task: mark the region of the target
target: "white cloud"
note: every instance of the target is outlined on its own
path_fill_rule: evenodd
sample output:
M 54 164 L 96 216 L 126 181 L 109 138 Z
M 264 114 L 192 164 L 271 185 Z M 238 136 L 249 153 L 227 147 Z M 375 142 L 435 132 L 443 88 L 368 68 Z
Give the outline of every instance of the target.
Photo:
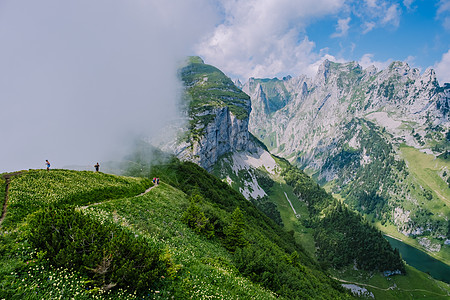
M 350 53 L 353 54 L 354 50 L 355 50 L 357 45 L 356 44 L 352 42 L 351 45 L 350 49 Z
M 441 0 L 438 5 L 437 15 L 438 14 L 439 15 L 450 11 L 450 0 Z
M 300 2 L 287 0 L 240 0 L 228 1 L 224 0 L 222 3 L 224 11 L 224 22 L 216 27 L 215 31 L 204 39 L 196 48 L 198 54 L 202 56 L 206 62 L 218 67 L 226 73 L 244 78 L 252 77 L 276 77 L 279 73 L 292 74 L 304 73 L 310 63 L 314 62 L 321 56 L 313 51 L 316 45 L 305 36 L 304 31 L 307 24 L 313 19 L 336 13 L 342 8 L 345 0 L 305 0 Z
M 450 50 L 449 48 L 448 52 L 444 53 L 440 62 L 437 63 L 434 68 L 435 68 L 436 74 L 439 81 L 440 85 L 443 85 L 443 83 L 450 83 Z
M 394 26 L 394 27 L 398 27 L 400 22 L 400 15 L 401 13 L 397 4 L 392 4 L 387 10 L 384 17 L 381 21 L 381 23 L 386 24 L 390 24 Z
M 378 7 L 377 2 L 377 0 L 365 0 L 367 6 L 373 8 L 374 8 Z
M 366 0 L 365 3 L 367 5 L 353 5 L 353 14 L 358 17 L 361 21 L 362 34 L 366 34 L 371 31 L 375 28 L 384 27 L 393 27 L 395 30 L 400 24 L 401 15 L 402 11 L 402 7 L 397 3 L 392 4 L 391 1 L 381 0 L 376 1 L 372 0 Z M 407 4 L 412 4 L 412 0 L 404 2 Z
M 376 27 L 376 23 L 374 22 L 365 22 L 363 25 L 364 30 L 363 31 L 362 33 L 365 34 L 371 31 Z
M 337 37 L 342 37 L 347 35 L 349 28 L 350 28 L 349 23 L 351 20 L 351 18 L 349 17 L 345 19 L 340 19 L 339 18 L 338 23 L 336 26 L 336 31 L 335 33 L 330 36 L 334 38 Z
M 442 22 L 443 27 L 447 30 L 450 30 L 450 17 L 445 17 Z
M 414 67 L 416 59 L 416 57 L 411 55 L 407 57 L 404 61 L 409 64 L 410 67 Z
M 366 68 L 373 65 L 374 66 L 379 70 L 380 70 L 384 69 L 388 67 L 391 62 L 392 64 L 392 59 L 389 59 L 383 62 L 381 61 L 377 61 L 373 60 L 374 55 L 369 53 L 367 53 L 362 56 L 358 63 L 364 68 Z
M 442 21 L 442 23 L 443 27 L 447 30 L 450 30 L 450 14 L 449 16 L 450 10 L 450 0 L 441 0 L 439 3 L 438 7 L 437 14 L 436 18 Z
M 404 6 L 408 8 L 408 9 L 412 9 L 411 8 L 412 3 L 416 0 L 404 0 L 403 2 Z

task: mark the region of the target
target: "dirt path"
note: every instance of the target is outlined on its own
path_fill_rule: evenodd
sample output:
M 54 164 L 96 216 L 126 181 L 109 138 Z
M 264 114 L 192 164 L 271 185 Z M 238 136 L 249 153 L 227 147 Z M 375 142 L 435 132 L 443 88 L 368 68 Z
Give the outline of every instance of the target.
M 137 195 L 133 197 L 138 197 L 146 194 L 152 190 L 154 188 L 158 186 L 158 184 L 156 184 L 152 186 L 147 189 L 142 193 L 138 195 Z M 81 209 L 85 209 L 89 207 L 98 205 L 103 203 L 107 201 L 102 201 L 104 202 L 100 202 L 91 204 L 84 206 L 78 207 Z M 106 200 L 109 201 L 114 200 L 116 199 L 112 199 L 110 200 Z
M 9 185 L 11 178 L 11 177 L 22 174 L 24 172 L 13 172 L 15 173 L 10 173 L 3 175 L 3 177 L 5 180 L 5 197 L 0 218 L 0 228 L 1 226 L 3 221 L 6 216 L 7 210 L 7 206 L 9 195 Z
M 160 184 L 156 184 L 150 187 L 142 193 L 134 197 L 136 197 L 144 195 L 154 188 L 158 186 Z

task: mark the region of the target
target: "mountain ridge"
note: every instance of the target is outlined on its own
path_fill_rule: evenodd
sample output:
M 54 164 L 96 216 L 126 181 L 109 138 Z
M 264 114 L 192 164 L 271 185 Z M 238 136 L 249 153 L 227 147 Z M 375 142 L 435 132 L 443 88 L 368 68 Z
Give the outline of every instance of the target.
M 373 67 L 363 68 L 355 62 L 339 63 L 324 61 L 313 79 L 301 75 L 293 78 L 275 79 L 251 79 L 243 85 L 243 90 L 251 96 L 253 108 L 250 117 L 249 130 L 265 143 L 270 150 L 306 170 L 332 191 L 345 198 L 349 205 L 365 214 L 371 214 L 377 219 L 392 224 L 409 236 L 420 236 L 440 249 L 447 246 L 442 237 L 448 236 L 446 223 L 450 213 L 445 204 L 448 195 L 445 190 L 428 187 L 445 183 L 448 167 L 443 163 L 439 163 L 441 169 L 434 171 L 437 176 L 432 183 L 417 181 L 416 175 L 409 172 L 409 166 L 417 163 L 405 157 L 405 145 L 436 157 L 450 150 L 450 141 L 447 137 L 450 130 L 449 114 L 450 100 L 450 84 L 439 85 L 434 70 L 428 69 L 421 74 L 419 70 L 410 68 L 405 62 L 393 62 L 386 69 L 378 71 Z M 422 235 L 431 232 L 431 238 Z M 274 110 L 279 103 L 284 104 Z M 432 216 L 427 219 L 421 215 Z

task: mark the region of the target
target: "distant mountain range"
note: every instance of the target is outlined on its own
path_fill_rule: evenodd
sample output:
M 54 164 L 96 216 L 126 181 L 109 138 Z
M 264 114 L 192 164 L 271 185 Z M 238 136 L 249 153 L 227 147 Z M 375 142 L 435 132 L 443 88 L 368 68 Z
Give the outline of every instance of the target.
M 324 61 L 313 79 L 304 76 L 269 79 L 251 79 L 242 86 L 243 91 L 250 95 L 252 103 L 249 130 L 267 146 L 270 151 L 285 158 L 304 169 L 329 190 L 341 197 L 347 204 L 386 226 L 393 226 L 404 235 L 415 239 L 409 242 L 428 251 L 439 253 L 450 260 L 450 201 L 449 176 L 450 124 L 449 120 L 450 104 L 450 84 L 439 85 L 434 71 L 428 68 L 423 74 L 403 62 L 394 62 L 384 70 L 377 70 L 374 66 L 364 69 L 356 63 L 338 63 Z

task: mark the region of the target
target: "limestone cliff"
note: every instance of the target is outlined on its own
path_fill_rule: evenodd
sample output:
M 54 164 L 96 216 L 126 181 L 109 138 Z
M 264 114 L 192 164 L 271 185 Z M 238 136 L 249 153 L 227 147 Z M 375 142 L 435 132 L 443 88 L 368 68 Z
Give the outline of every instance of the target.
M 256 147 L 250 138 L 248 127 L 249 117 L 251 109 L 249 96 L 242 92 L 231 80 L 215 67 L 205 64 L 199 57 L 191 57 L 186 66 L 181 69 L 180 76 L 186 88 L 185 93 L 186 108 L 189 121 L 189 128 L 184 134 L 182 141 L 177 145 L 176 155 L 182 159 L 193 161 L 209 171 L 221 155 L 232 152 L 245 150 L 250 151 Z

